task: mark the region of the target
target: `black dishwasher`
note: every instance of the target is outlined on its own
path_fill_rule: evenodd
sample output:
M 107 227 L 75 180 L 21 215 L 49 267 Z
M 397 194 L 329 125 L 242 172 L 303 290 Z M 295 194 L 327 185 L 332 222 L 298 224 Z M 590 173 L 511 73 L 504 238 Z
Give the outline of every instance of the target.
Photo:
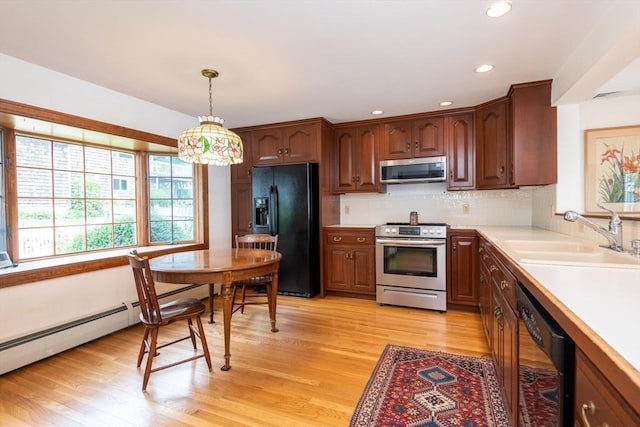
M 575 354 L 575 344 L 535 298 L 519 283 L 516 291 L 519 320 L 519 408 L 520 415 L 519 426 L 573 426 L 573 409 Z

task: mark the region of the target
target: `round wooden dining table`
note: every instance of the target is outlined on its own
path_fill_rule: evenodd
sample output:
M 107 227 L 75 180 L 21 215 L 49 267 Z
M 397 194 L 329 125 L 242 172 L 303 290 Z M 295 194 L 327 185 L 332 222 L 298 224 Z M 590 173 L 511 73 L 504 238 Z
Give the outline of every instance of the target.
M 204 250 L 181 252 L 160 256 L 150 259 L 149 263 L 155 281 L 170 283 L 191 284 L 203 284 L 222 283 L 222 298 L 225 348 L 225 363 L 220 369 L 225 371 L 230 369 L 230 330 L 232 310 L 232 285 L 234 281 L 244 280 L 263 275 L 272 274 L 271 299 L 273 306 L 270 310 L 271 331 L 276 332 L 276 306 L 278 286 L 278 270 L 282 256 L 279 252 L 257 249 L 228 248 L 227 249 Z

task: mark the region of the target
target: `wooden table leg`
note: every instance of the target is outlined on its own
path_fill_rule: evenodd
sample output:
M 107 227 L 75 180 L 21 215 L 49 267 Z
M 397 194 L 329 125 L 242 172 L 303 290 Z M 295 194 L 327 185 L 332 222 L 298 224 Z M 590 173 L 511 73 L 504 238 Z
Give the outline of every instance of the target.
M 231 369 L 230 362 L 230 330 L 231 322 L 232 300 L 232 283 L 229 277 L 225 273 L 225 278 L 222 284 L 222 288 L 221 292 L 222 294 L 223 316 L 224 332 L 225 354 L 224 352 L 225 363 L 221 368 L 222 371 L 227 371 Z
M 271 294 L 269 297 L 269 307 L 271 326 L 271 332 L 278 332 L 278 328 L 276 326 L 276 309 L 277 305 L 278 285 L 278 269 L 276 268 L 272 274 L 272 283 L 270 287 Z
M 209 324 L 214 324 L 215 322 L 213 317 L 214 311 L 214 283 L 210 283 L 209 286 L 209 295 L 210 315 Z

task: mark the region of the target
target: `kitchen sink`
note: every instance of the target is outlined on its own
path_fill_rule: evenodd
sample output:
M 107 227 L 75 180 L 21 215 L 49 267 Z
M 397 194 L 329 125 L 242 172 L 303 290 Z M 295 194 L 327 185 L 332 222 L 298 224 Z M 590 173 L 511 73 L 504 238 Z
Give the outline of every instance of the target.
M 504 249 L 521 263 L 572 265 L 584 265 L 625 268 L 640 268 L 640 258 L 626 253 L 616 252 L 610 249 L 601 247 L 595 244 L 571 241 L 504 240 L 500 243 Z

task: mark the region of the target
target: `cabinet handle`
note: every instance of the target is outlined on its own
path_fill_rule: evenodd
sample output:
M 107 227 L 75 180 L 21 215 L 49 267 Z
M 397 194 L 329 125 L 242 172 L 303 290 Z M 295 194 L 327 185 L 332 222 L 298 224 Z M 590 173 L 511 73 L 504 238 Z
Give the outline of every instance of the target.
M 419 144 L 416 140 L 415 145 L 415 150 L 417 151 L 419 147 Z
M 289 154 L 289 150 L 290 149 L 286 148 L 285 147 L 284 152 L 287 156 Z
M 582 404 L 581 409 L 581 416 L 583 423 L 584 427 L 590 427 L 590 424 L 588 419 L 588 415 L 592 415 L 594 414 L 596 410 L 596 406 L 594 402 L 590 401 L 587 403 Z
M 362 237 L 358 237 L 357 240 L 357 242 L 361 242 L 359 243 L 365 242 L 366 238 Z
M 485 260 L 489 258 L 489 256 L 487 254 L 483 254 L 482 257 L 483 260 Z
M 452 251 L 455 252 L 457 248 L 457 242 L 454 242 L 453 244 Z
M 360 181 L 360 176 L 356 176 L 356 182 L 359 183 Z
M 410 142 L 407 142 L 406 147 L 406 151 L 409 152 L 411 151 L 411 147 Z
M 505 171 L 505 167 L 503 166 L 502 165 L 499 171 L 500 176 L 503 176 Z
M 503 290 L 509 287 L 509 283 L 504 280 L 502 280 L 500 284 L 500 288 Z
M 480 253 L 484 252 L 484 248 L 482 247 L 481 246 L 478 250 L 479 254 Z
M 247 177 L 251 177 L 251 169 L 248 169 L 246 172 Z
M 336 236 L 334 236 L 333 239 L 334 242 L 340 242 L 342 239 L 342 237 Z
M 453 170 L 450 170 L 450 174 L 448 175 L 450 175 L 450 179 L 453 180 Z
M 491 273 L 492 272 L 497 271 L 498 269 L 495 265 L 491 265 L 489 269 Z
M 352 183 L 355 183 L 356 182 L 356 178 L 354 175 L 352 178 Z
M 278 154 L 280 157 L 283 153 L 283 149 L 281 148 L 279 149 L 278 150 Z

